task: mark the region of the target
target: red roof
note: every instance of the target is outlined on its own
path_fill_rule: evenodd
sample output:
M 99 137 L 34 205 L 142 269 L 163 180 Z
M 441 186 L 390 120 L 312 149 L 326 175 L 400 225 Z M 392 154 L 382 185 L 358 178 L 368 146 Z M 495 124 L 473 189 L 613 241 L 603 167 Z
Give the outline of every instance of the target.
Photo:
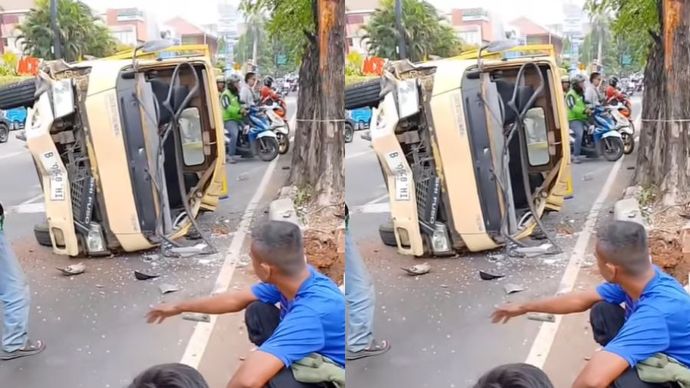
M 518 28 L 521 34 L 525 36 L 536 35 L 549 35 L 550 33 L 547 29 L 529 19 L 525 17 L 521 17 L 516 19 L 509 23 L 509 24 L 514 26 Z M 551 33 L 553 35 L 556 34 Z
M 186 35 L 202 35 L 206 33 L 208 36 L 208 32 L 205 32 L 204 30 L 188 21 L 180 17 L 176 17 L 171 19 L 164 23 L 165 25 L 170 27 L 175 30 L 176 33 L 181 36 Z

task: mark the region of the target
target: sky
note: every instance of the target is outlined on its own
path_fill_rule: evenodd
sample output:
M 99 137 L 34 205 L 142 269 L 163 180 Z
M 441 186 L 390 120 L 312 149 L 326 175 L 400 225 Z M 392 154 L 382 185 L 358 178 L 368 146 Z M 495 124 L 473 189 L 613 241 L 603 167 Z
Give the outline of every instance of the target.
M 562 6 L 565 1 L 571 1 L 581 6 L 585 0 L 427 0 L 440 10 L 445 11 L 455 8 L 465 8 L 482 7 L 493 12 L 503 21 L 508 21 L 521 16 L 526 16 L 538 23 L 543 24 L 557 23 L 563 20 Z M 116 8 L 139 7 L 155 14 L 158 21 L 162 22 L 176 16 L 182 16 L 194 23 L 200 24 L 213 23 L 217 18 L 217 6 L 218 0 L 109 0 L 81 0 L 96 10 L 104 10 L 108 8 Z M 240 0 L 227 0 L 236 5 Z
M 217 8 L 218 0 L 116 0 L 81 0 L 95 10 L 100 11 L 110 8 L 123 8 L 136 7 L 152 13 L 158 22 L 162 23 L 176 16 L 180 16 L 196 24 L 216 23 L 218 14 Z M 239 5 L 239 0 L 230 0 L 230 4 Z

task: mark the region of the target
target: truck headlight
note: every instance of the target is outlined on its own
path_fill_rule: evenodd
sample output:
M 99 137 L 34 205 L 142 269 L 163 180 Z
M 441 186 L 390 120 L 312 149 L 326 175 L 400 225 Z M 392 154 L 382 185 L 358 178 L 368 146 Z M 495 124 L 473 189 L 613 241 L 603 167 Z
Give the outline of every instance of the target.
M 70 78 L 56 81 L 52 85 L 52 97 L 54 118 L 57 119 L 68 115 L 74 112 L 74 98 L 72 86 L 72 81 Z
M 450 241 L 447 229 L 445 225 L 441 223 L 436 223 L 434 226 L 434 231 L 431 237 L 431 241 L 433 253 L 439 255 L 452 253 L 450 245 Z
M 88 252 L 92 254 L 101 253 L 105 251 L 105 246 L 103 234 L 100 225 L 92 222 L 89 226 L 89 231 L 86 240 Z
M 397 82 L 397 98 L 399 118 L 402 119 L 416 114 L 419 110 L 419 98 L 416 79 L 410 79 Z

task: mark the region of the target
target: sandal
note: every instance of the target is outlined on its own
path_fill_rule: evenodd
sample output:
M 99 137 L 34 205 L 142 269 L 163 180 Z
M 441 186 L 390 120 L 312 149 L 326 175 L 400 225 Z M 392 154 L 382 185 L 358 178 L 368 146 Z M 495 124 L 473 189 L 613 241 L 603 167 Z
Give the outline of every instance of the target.
M 29 340 L 24 347 L 12 352 L 8 352 L 4 351 L 0 352 L 0 360 L 5 361 L 19 358 L 24 357 L 32 356 L 41 353 L 46 347 L 44 342 L 40 340 L 34 341 Z
M 370 346 L 360 351 L 356 352 L 347 351 L 346 358 L 348 360 L 355 360 L 364 358 L 368 357 L 377 356 L 386 353 L 391 347 L 389 342 L 385 340 L 379 341 L 373 340 L 370 345 Z

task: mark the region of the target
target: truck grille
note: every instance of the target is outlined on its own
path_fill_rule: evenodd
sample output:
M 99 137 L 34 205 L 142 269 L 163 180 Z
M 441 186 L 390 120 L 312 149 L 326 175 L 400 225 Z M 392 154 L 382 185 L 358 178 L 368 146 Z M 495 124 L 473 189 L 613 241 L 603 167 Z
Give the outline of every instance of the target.
M 73 214 L 74 220 L 78 227 L 82 226 L 85 231 L 92 219 L 95 198 L 95 191 L 96 189 L 95 180 L 91 174 L 88 162 L 88 158 L 81 147 L 78 142 L 68 148 L 67 155 L 67 163 L 66 167 L 70 183 L 70 188 Z
M 440 198 L 440 180 L 437 176 L 431 151 L 428 141 L 423 137 L 421 142 L 412 146 L 411 153 L 411 162 L 412 172 L 415 184 L 418 214 L 420 220 L 430 225 L 435 224 Z

